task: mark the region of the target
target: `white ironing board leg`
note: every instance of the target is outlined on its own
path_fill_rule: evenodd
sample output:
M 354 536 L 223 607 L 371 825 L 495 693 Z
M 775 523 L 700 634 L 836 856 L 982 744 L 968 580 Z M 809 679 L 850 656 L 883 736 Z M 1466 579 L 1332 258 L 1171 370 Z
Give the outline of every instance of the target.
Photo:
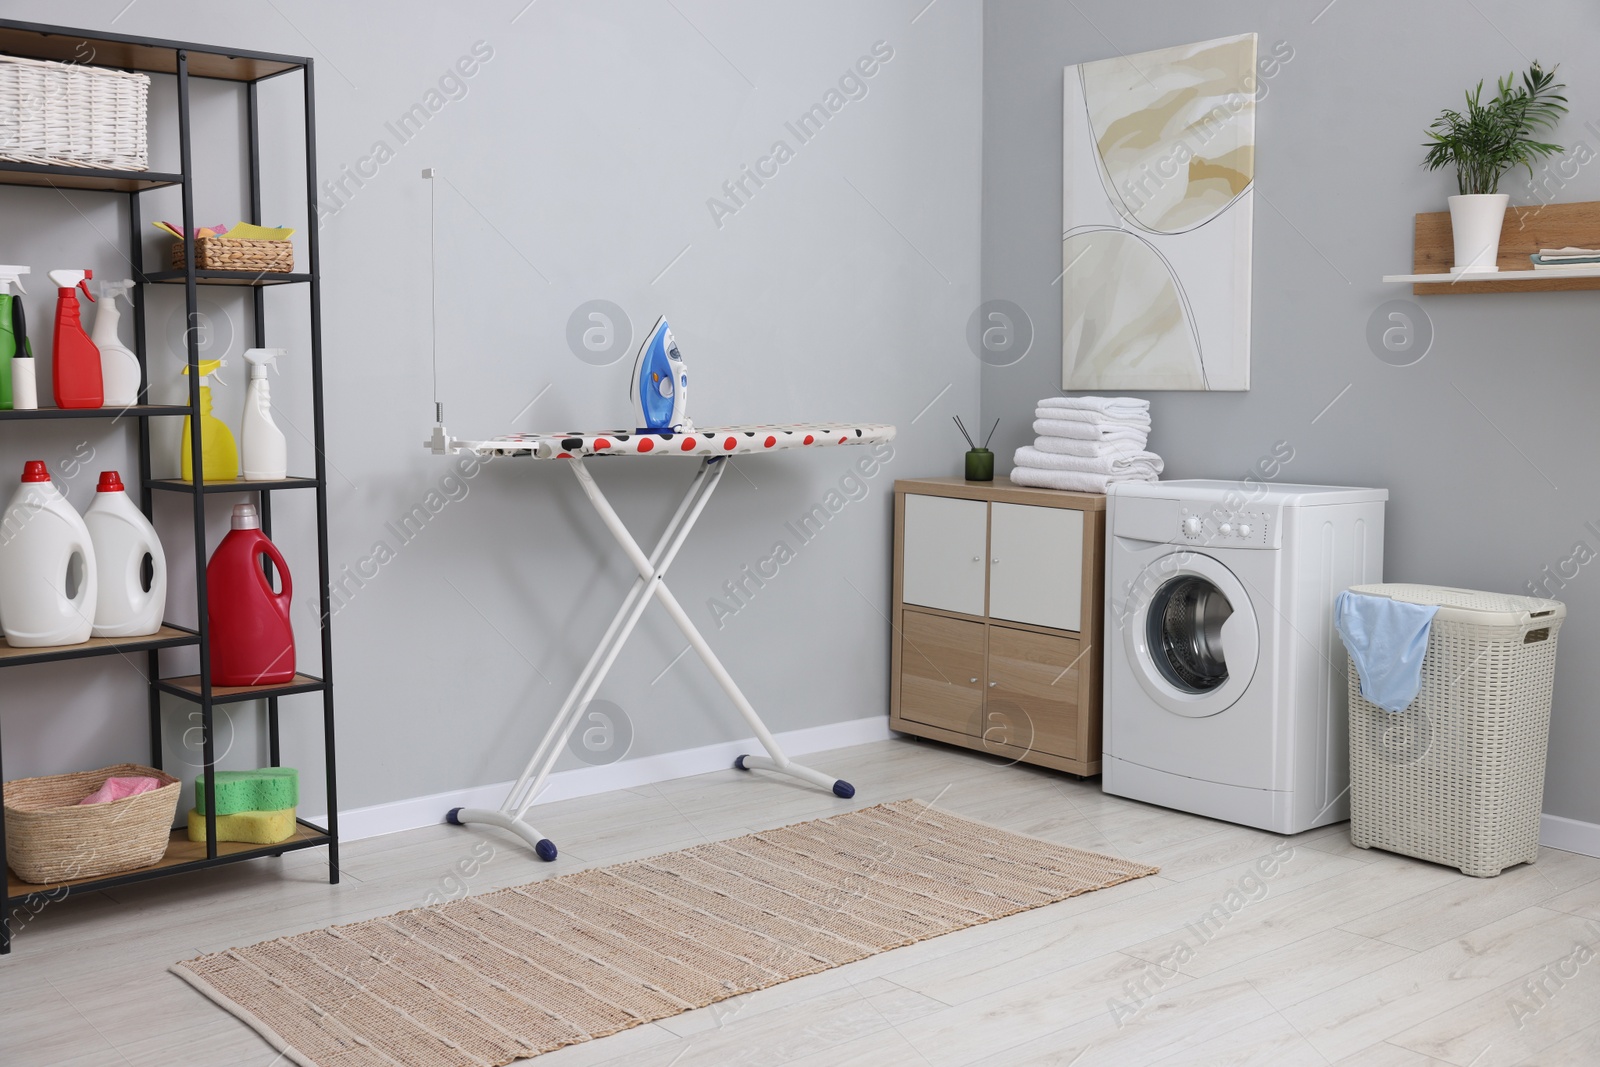
M 737 769 L 769 769 L 830 790 L 845 800 L 855 795 L 852 784 L 793 762 L 782 751 L 778 743 L 669 589 L 660 580 L 653 584 L 653 592 L 750 727 L 768 753 L 768 757 L 741 755 L 734 764 Z M 575 461 L 574 472 L 595 509 L 641 576 L 659 575 L 610 505 L 585 467 Z M 713 481 L 706 491 L 706 497 L 715 486 Z
M 529 844 L 543 860 L 555 860 L 558 847 L 522 819 L 538 796 L 548 776 L 580 718 L 582 710 L 593 697 L 650 600 L 650 589 L 659 587 L 665 573 L 724 472 L 720 463 L 704 460 L 649 558 L 647 572 L 638 576 L 522 774 L 498 810 L 457 808 L 447 812 L 446 821 L 456 825 L 477 824 L 497 826 L 512 832 Z M 571 462 L 581 482 L 589 475 L 576 457 Z

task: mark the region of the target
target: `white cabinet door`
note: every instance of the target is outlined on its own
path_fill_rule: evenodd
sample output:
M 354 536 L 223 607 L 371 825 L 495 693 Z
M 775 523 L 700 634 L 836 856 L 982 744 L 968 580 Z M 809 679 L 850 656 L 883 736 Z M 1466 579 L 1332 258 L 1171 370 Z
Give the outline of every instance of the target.
M 986 502 L 910 494 L 905 495 L 903 580 L 902 597 L 903 602 L 977 616 L 984 615 L 987 506 Z
M 991 521 L 989 617 L 1039 625 L 1079 632 L 1082 590 L 1083 514 L 1077 511 L 1050 507 L 997 503 L 992 505 Z

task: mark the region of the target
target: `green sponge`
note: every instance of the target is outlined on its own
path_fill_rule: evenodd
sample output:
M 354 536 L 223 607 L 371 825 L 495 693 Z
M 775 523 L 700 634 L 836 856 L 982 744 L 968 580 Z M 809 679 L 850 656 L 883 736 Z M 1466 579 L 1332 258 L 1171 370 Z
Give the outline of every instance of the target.
M 263 844 L 274 844 L 288 839 L 294 835 L 297 823 L 295 809 L 276 810 L 278 811 L 250 811 L 217 816 L 217 840 Z M 188 817 L 188 836 L 190 841 L 201 842 L 206 840 L 206 816 L 192 809 Z
M 215 777 L 215 802 L 217 815 L 229 815 L 242 812 L 277 811 L 295 808 L 298 804 L 298 771 L 292 768 L 270 767 L 247 771 L 217 771 Z M 205 777 L 202 773 L 195 781 L 195 810 L 202 815 L 206 814 Z

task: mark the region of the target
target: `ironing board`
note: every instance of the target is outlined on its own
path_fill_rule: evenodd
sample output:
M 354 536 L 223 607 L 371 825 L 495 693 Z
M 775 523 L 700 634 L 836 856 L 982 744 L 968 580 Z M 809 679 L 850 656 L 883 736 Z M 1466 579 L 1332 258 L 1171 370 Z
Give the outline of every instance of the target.
M 851 784 L 790 760 L 663 580 L 667 570 L 722 477 L 728 457 L 794 449 L 870 444 L 892 440 L 896 429 L 892 425 L 799 423 L 701 428 L 691 433 L 655 435 L 627 431 L 512 434 L 487 440 L 466 440 L 448 437 L 439 426 L 427 447 L 439 454 L 467 452 L 482 456 L 516 456 L 566 461 L 595 510 L 637 572 L 637 578 L 523 771 L 498 810 L 457 808 L 447 812 L 447 822 L 458 825 L 478 824 L 500 827 L 520 837 L 545 861 L 555 860 L 558 847 L 524 820 L 572 733 L 651 599 L 659 601 L 756 735 L 767 756 L 741 754 L 734 762 L 735 769 L 774 771 L 826 789 L 845 800 L 855 795 Z M 676 512 L 647 556 L 601 492 L 584 460 L 595 456 L 700 457 L 700 463 Z

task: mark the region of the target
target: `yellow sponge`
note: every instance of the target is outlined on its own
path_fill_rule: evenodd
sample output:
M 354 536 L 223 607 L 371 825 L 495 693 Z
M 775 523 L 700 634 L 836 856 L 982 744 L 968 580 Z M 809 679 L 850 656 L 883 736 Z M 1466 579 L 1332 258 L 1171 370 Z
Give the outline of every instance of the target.
M 261 844 L 272 844 L 284 841 L 293 836 L 297 827 L 295 807 L 271 811 L 247 811 L 215 817 L 218 842 L 228 841 Z M 203 843 L 206 839 L 206 817 L 192 808 L 188 816 L 188 836 L 191 841 Z

